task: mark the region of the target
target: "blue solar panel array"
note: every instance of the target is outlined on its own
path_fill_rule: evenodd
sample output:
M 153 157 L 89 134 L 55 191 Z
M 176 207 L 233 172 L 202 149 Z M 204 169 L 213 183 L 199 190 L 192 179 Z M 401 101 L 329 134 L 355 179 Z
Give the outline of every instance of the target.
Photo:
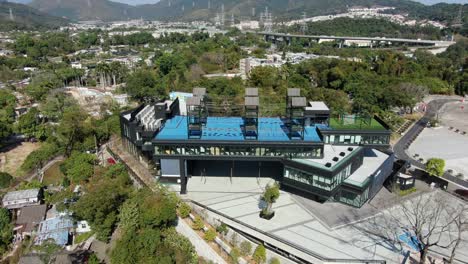
M 206 125 L 203 129 L 201 140 L 219 140 L 226 141 L 230 140 L 235 141 L 241 141 L 245 140 L 242 131 L 242 127 L 244 123 L 242 117 L 208 117 Z M 290 141 L 283 122 L 280 118 L 259 118 L 258 135 L 258 141 Z M 162 130 L 156 135 L 156 139 L 165 140 L 180 140 L 188 138 L 187 117 L 183 116 L 176 116 L 168 120 L 167 120 Z M 317 133 L 315 126 L 307 126 L 305 129 L 304 141 L 321 142 L 320 138 Z

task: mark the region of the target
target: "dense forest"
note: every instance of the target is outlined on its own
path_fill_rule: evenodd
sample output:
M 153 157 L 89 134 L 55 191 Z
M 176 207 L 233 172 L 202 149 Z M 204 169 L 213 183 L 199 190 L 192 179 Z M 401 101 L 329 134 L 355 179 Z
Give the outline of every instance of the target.
M 357 36 L 376 37 L 391 37 L 420 39 L 436 39 L 434 40 L 445 38 L 450 32 L 449 30 L 441 31 L 440 29 L 430 26 L 410 26 L 397 24 L 384 19 L 371 18 L 367 19 L 337 18 L 338 19 L 331 20 L 308 23 L 307 31 L 306 34 L 315 35 Z M 279 31 L 283 32 L 301 33 L 300 25 L 296 25 L 289 28 L 283 28 Z

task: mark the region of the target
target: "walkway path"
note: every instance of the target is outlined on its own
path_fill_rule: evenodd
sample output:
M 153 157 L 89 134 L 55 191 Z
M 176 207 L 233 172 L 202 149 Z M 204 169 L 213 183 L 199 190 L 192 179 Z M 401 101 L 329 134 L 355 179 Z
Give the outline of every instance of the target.
M 155 178 L 151 174 L 147 168 L 143 166 L 141 162 L 137 160 L 134 156 L 128 153 L 124 148 L 122 144 L 120 139 L 116 139 L 111 141 L 107 146 L 116 157 L 113 158 L 118 159 L 124 163 L 128 168 L 130 173 L 134 174 L 137 177 L 134 179 L 141 181 L 142 183 L 150 188 L 154 187 Z
M 192 244 L 193 244 L 198 255 L 206 259 L 218 264 L 227 264 L 214 250 L 214 249 L 209 246 L 185 221 L 179 218 L 178 223 L 176 230 L 181 234 L 189 239 Z

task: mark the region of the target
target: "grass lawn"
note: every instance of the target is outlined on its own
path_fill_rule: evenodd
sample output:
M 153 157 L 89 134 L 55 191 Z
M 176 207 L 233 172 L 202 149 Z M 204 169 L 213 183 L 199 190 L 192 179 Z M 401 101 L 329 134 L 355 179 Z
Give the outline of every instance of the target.
M 353 123 L 353 121 L 346 122 L 337 118 L 331 118 L 330 121 L 330 127 L 334 129 L 341 130 L 341 129 L 346 130 L 386 130 L 378 121 L 373 118 L 369 119 L 360 118 L 356 118 Z
M 48 168 L 48 170 L 44 172 L 43 184 L 47 186 L 52 184 L 53 185 L 60 185 L 62 182 L 63 177 L 64 179 L 64 175 L 60 170 L 60 164 L 61 166 L 62 162 L 57 162 L 52 165 L 52 166 Z

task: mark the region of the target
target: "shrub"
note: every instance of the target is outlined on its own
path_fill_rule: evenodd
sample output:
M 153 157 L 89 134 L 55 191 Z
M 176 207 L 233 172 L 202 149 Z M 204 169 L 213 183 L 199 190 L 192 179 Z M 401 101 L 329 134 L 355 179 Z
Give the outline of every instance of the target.
M 85 232 L 87 233 L 83 233 L 76 236 L 75 239 L 74 243 L 77 244 L 78 244 L 85 241 L 90 238 L 93 234 L 93 232 Z
M 187 204 L 188 203 L 182 202 L 179 207 L 179 214 L 181 218 L 186 218 L 190 215 L 191 211 L 191 207 Z
M 280 260 L 278 258 L 274 257 L 270 259 L 269 264 L 281 264 Z
M 250 255 L 252 251 L 252 247 L 251 243 L 247 241 L 243 241 L 240 245 L 240 253 L 244 256 L 248 256 Z
M 211 229 L 207 230 L 204 236 L 204 239 L 209 242 L 213 242 L 217 236 L 217 235 L 216 231 L 210 228 Z
M 400 190 L 399 193 L 400 196 L 404 196 L 412 193 L 417 191 L 418 190 L 414 187 L 411 188 L 406 190 Z
M 202 217 L 197 216 L 195 219 L 193 224 L 192 227 L 195 230 L 202 230 L 204 227 L 204 223 L 202 219 L 200 218 Z
M 0 188 L 6 188 L 10 186 L 13 180 L 13 177 L 8 173 L 4 172 L 0 172 Z
M 261 264 L 266 262 L 266 251 L 265 247 L 261 244 L 259 244 L 256 248 L 253 254 L 253 258 L 256 263 Z
M 224 235 L 226 235 L 228 231 L 228 226 L 224 223 L 222 223 L 216 227 L 216 231 Z
M 240 253 L 238 248 L 237 247 L 233 247 L 231 250 L 230 255 L 230 257 L 232 261 L 232 263 L 237 264 L 239 263 Z

